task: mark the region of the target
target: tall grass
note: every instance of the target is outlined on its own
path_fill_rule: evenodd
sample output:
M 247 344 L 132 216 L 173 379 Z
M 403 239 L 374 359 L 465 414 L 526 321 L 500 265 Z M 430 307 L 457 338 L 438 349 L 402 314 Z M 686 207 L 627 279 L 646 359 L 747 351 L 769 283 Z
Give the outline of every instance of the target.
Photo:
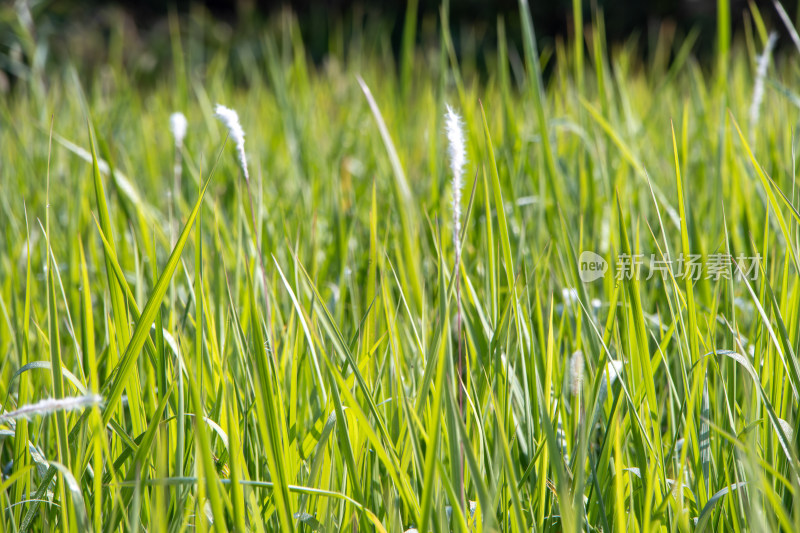
M 574 28 L 587 32 L 539 49 L 525 0 L 520 3 L 522 50 L 506 39 L 515 26 L 498 19 L 498 47 L 457 54 L 447 25 L 406 24 L 397 69 L 386 29 L 378 21 L 355 27 L 350 41 L 331 37 L 331 54 L 321 65 L 310 64 L 295 18 L 283 13 L 257 34 L 214 45 L 222 24 L 197 12 L 170 20 L 168 74 L 149 81 L 120 52 L 95 71 L 50 63 L 42 36 L 26 20 L 14 25 L 27 63 L 0 109 L 0 532 L 25 530 L 506 531 L 799 530 L 800 273 L 795 131 L 800 115 L 798 53 L 787 46 L 766 65 L 771 15 L 750 6 L 742 35 L 731 37 L 729 2 L 720 0 L 717 56 L 705 65 L 694 57 L 695 32 L 683 36 L 664 25 L 645 57 L 633 42 L 607 49 L 601 12 L 575 13 Z M 460 110 L 469 159 L 455 240 L 444 102 Z M 700 279 L 655 273 L 660 261 L 697 255 Z M 238 110 L 247 150 L 214 117 L 217 100 Z M 597 281 L 583 283 L 579 256 L 594 250 L 610 267 Z M 625 276 L 619 254 L 643 254 L 640 276 Z M 177 109 L 188 119 L 179 143 L 168 124 Z M 747 277 L 734 275 L 756 254 L 762 258 Z M 464 29 L 461 44 L 478 38 Z

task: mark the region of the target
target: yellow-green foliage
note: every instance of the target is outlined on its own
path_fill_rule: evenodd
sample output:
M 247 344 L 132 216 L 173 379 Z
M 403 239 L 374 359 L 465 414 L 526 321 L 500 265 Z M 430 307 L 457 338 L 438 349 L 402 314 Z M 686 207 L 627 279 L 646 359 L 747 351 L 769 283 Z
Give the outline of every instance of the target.
M 701 62 L 693 54 L 697 33 L 677 34 L 669 24 L 657 30 L 647 55 L 631 44 L 606 49 L 601 16 L 589 18 L 584 36 L 538 49 L 524 1 L 519 26 L 498 21 L 499 46 L 475 49 L 469 29 L 461 32 L 461 55 L 441 22 L 416 42 L 410 25 L 396 62 L 383 26 L 356 28 L 346 42 L 333 30 L 329 56 L 315 65 L 307 56 L 296 21 L 285 13 L 252 36 L 214 45 L 216 22 L 196 17 L 170 19 L 168 56 L 155 79 L 144 80 L 134 57 L 115 48 L 99 65 L 36 63 L 37 34 L 22 22 L 14 26 L 27 67 L 0 105 L 0 530 L 297 531 L 503 531 L 800 530 L 798 420 L 800 296 L 795 132 L 800 116 L 800 52 L 787 40 L 765 72 L 763 105 L 751 114 L 757 66 L 769 29 L 755 9 L 731 42 L 728 2 L 722 4 L 715 59 Z M 467 148 L 462 207 L 460 291 L 455 290 L 450 176 L 443 116 L 447 102 L 462 114 Z M 720 254 L 763 258 L 754 279 L 702 274 L 697 281 L 651 273 L 655 262 L 684 253 L 707 265 Z M 239 166 L 239 155 L 213 111 L 218 102 L 237 111 L 246 136 L 249 189 Z M 599 281 L 581 283 L 579 257 L 586 250 L 597 252 L 610 267 Z M 641 276 L 617 280 L 619 254 L 642 255 Z M 180 110 L 189 124 L 178 154 L 170 130 L 170 115 Z M 457 378 L 456 295 L 461 294 L 463 377 Z M 24 419 L 12 411 L 53 398 L 35 413 Z M 79 397 L 100 393 L 101 405 Z

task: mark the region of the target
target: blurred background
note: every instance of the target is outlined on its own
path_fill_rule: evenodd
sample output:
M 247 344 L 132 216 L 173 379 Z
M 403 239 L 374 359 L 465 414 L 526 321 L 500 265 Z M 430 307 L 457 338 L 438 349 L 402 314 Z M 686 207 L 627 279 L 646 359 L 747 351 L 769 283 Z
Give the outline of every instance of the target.
M 255 20 L 288 8 L 297 14 L 303 23 L 303 30 L 324 32 L 317 37 L 321 44 L 329 23 L 359 13 L 369 14 L 394 22 L 398 35 L 409 3 L 400 1 L 356 2 L 345 0 L 304 0 L 291 2 L 268 0 L 175 0 L 168 2 L 160 0 L 120 0 L 113 2 L 94 0 L 87 1 L 69 0 L 55 1 L 28 2 L 42 9 L 50 9 L 62 16 L 88 15 L 115 6 L 123 9 L 138 22 L 145 23 L 154 21 L 166 15 L 170 9 L 185 12 L 202 5 L 212 14 L 232 21 Z M 717 0 L 597 0 L 582 2 L 585 14 L 589 15 L 594 8 L 602 9 L 606 16 L 607 33 L 610 39 L 624 39 L 633 34 L 640 33 L 650 25 L 669 19 L 684 27 L 698 25 L 711 27 L 715 20 Z M 509 22 L 516 19 L 518 12 L 518 0 L 457 0 L 450 3 L 451 22 L 457 27 L 462 24 L 493 27 L 496 17 L 503 16 Z M 573 0 L 555 0 L 543 1 L 531 0 L 529 6 L 542 38 L 566 32 L 571 19 Z M 441 0 L 417 0 L 419 19 L 438 16 L 441 4 Z M 731 12 L 738 13 L 747 8 L 748 0 L 731 0 Z M 773 2 L 759 0 L 754 3 L 762 9 Z M 784 2 L 787 11 L 794 12 L 794 6 Z
M 315 63 L 323 63 L 331 52 L 345 52 L 365 31 L 380 35 L 380 45 L 388 51 L 387 57 L 398 57 L 407 15 L 416 19 L 415 42 L 421 50 L 439 42 L 440 0 L 413 0 L 409 2 L 355 2 L 344 0 L 261 1 L 253 0 L 169 0 L 119 0 L 112 2 L 93 0 L 6 0 L 0 3 L 0 74 L 0 92 L 33 63 L 32 55 L 44 52 L 42 61 L 75 64 L 81 72 L 114 59 L 128 65 L 145 83 L 148 76 L 157 77 L 170 51 L 170 18 L 180 21 L 181 32 L 190 31 L 210 49 L 246 44 L 248 40 L 258 40 L 288 16 L 297 22 L 307 54 Z M 717 0 L 582 0 L 583 22 L 588 27 L 599 12 L 603 17 L 608 45 L 632 45 L 645 60 L 664 30 L 677 42 L 691 32 L 696 33 L 693 51 L 701 62 L 712 55 L 716 41 Z M 522 47 L 517 0 L 460 0 L 449 3 L 449 23 L 457 53 L 477 58 L 476 70 L 480 73 L 486 66 L 483 62 L 496 51 L 498 20 L 503 21 L 512 55 Z M 573 0 L 533 1 L 530 5 L 540 50 L 546 50 L 574 35 Z M 786 28 L 777 15 L 773 0 L 730 0 L 731 24 L 735 37 L 756 10 L 770 28 Z M 796 24 L 799 1 L 783 1 L 783 7 Z M 790 38 L 780 39 L 780 46 L 792 46 Z M 48 44 L 44 50 L 32 46 L 32 42 Z

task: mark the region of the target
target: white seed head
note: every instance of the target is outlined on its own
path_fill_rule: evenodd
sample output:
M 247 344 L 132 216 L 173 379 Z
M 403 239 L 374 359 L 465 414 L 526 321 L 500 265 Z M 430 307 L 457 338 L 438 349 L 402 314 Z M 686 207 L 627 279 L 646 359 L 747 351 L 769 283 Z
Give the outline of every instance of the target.
M 466 147 L 462 119 L 448 103 L 445 118 L 445 125 L 449 146 L 449 154 L 452 178 L 453 221 L 454 243 L 457 261 L 460 257 L 460 244 L 459 237 L 460 233 L 461 199 L 461 192 L 463 185 L 463 175 L 466 162 Z
M 623 362 L 619 360 L 610 360 L 606 366 L 606 371 L 608 374 L 608 380 L 612 385 L 617 378 L 622 373 L 624 366 Z M 605 374 L 603 378 L 605 381 Z
M 573 288 L 562 288 L 562 296 L 563 302 L 565 306 L 571 306 L 579 301 L 579 295 L 577 289 Z
M 574 397 L 579 395 L 582 388 L 584 376 L 584 359 L 582 351 L 578 350 L 570 357 L 570 370 L 572 394 Z
M 50 414 L 59 411 L 68 411 L 81 409 L 102 403 L 103 399 L 100 395 L 92 394 L 75 397 L 69 397 L 58 399 L 47 399 L 31 404 L 25 405 L 13 411 L 2 414 L 0 414 L 0 422 L 22 418 L 29 419 L 34 416 Z
M 624 366 L 623 362 L 620 360 L 610 360 L 606 365 L 606 367 L 602 374 L 600 388 L 598 397 L 601 403 L 606 399 L 608 385 L 613 385 L 614 383 L 621 374 L 623 370 Z
M 249 173 L 247 169 L 246 155 L 244 148 L 244 141 L 245 134 L 241 126 L 237 112 L 218 103 L 215 109 L 215 116 L 225 125 L 229 132 L 229 135 L 236 145 L 240 164 L 242 171 L 246 180 L 249 181 Z
M 750 111 L 750 126 L 752 131 L 755 131 L 756 124 L 758 123 L 760 115 L 760 109 L 764 95 L 764 84 L 771 58 L 772 51 L 777 41 L 778 35 L 773 31 L 769 36 L 768 40 L 762 53 L 758 58 L 754 88 Z
M 180 112 L 175 112 L 170 117 L 169 124 L 175 143 L 176 148 L 180 148 L 182 146 L 187 130 L 187 120 L 184 114 Z

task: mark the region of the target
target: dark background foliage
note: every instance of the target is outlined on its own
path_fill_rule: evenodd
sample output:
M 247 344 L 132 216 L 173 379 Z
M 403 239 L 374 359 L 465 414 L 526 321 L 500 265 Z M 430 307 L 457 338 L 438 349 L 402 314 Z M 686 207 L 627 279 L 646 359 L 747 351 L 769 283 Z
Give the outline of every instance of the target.
M 381 18 L 390 26 L 393 44 L 399 44 L 408 2 L 397 1 L 357 2 L 346 0 L 303 0 L 290 2 L 269 0 L 174 0 L 170 2 L 159 0 L 118 0 L 111 2 L 97 0 L 81 1 L 72 0 L 40 2 L 41 9 L 49 10 L 57 18 L 73 18 L 77 15 L 87 20 L 113 6 L 118 6 L 131 16 L 138 27 L 144 28 L 161 20 L 172 10 L 183 13 L 202 5 L 212 14 L 237 25 L 258 23 L 277 12 L 288 8 L 298 16 L 305 40 L 313 57 L 323 56 L 327 48 L 330 29 L 335 24 L 367 16 Z M 694 27 L 701 28 L 700 49 L 713 45 L 712 33 L 716 20 L 716 0 L 583 0 L 584 20 L 588 20 L 596 7 L 604 13 L 607 36 L 613 43 L 636 37 L 646 48 L 648 33 L 668 20 L 685 32 Z M 518 27 L 518 2 L 514 0 L 458 0 L 450 3 L 450 20 L 455 36 L 463 26 L 474 28 L 490 40 L 495 36 L 496 20 L 502 16 L 510 30 L 509 37 L 514 38 L 514 28 Z M 530 6 L 539 39 L 545 41 L 572 31 L 572 0 L 531 1 Z M 773 14 L 772 0 L 731 0 L 731 10 L 735 25 L 739 24 L 751 1 L 768 16 Z M 418 21 L 439 16 L 441 0 L 418 0 Z M 797 6 L 790 1 L 783 1 L 784 7 L 793 17 Z
M 291 12 L 298 22 L 305 47 L 313 62 L 323 62 L 336 43 L 347 46 L 360 31 L 380 32 L 381 46 L 394 53 L 385 56 L 397 58 L 409 3 L 388 1 L 375 2 L 339 0 L 301 0 L 297 2 L 244 0 L 231 1 L 219 0 L 117 0 L 113 2 L 94 0 L 0 0 L 0 79 L 0 89 L 14 84 L 14 78 L 24 74 L 36 53 L 30 43 L 46 43 L 46 61 L 58 64 L 73 64 L 87 80 L 97 67 L 114 60 L 123 61 L 127 68 L 136 70 L 138 79 L 145 83 L 160 76 L 171 52 L 169 18 L 181 20 L 181 31 L 188 31 L 214 49 L 229 49 L 262 39 L 281 22 L 283 14 Z M 584 23 L 589 26 L 595 13 L 602 13 L 608 41 L 613 44 L 634 42 L 644 62 L 663 28 L 672 28 L 677 42 L 691 30 L 700 30 L 693 51 L 701 61 L 713 55 L 716 31 L 716 0 L 583 0 Z M 483 62 L 490 58 L 496 48 L 498 19 L 504 20 L 507 38 L 512 49 L 522 50 L 518 0 L 460 0 L 449 4 L 449 21 L 456 51 L 477 58 L 477 72 L 485 71 Z M 543 51 L 560 38 L 565 39 L 575 34 L 571 0 L 530 1 L 537 38 Z M 432 49 L 439 44 L 441 0 L 418 0 L 416 40 L 421 49 Z M 734 33 L 750 15 L 751 6 L 756 5 L 770 28 L 783 28 L 771 0 L 731 0 L 731 14 Z M 25 30 L 18 5 L 25 5 L 33 23 Z M 799 0 L 784 0 L 785 8 L 794 20 Z M 791 45 L 790 39 L 782 38 L 779 46 Z M 236 75 L 237 67 L 233 65 L 232 74 Z

